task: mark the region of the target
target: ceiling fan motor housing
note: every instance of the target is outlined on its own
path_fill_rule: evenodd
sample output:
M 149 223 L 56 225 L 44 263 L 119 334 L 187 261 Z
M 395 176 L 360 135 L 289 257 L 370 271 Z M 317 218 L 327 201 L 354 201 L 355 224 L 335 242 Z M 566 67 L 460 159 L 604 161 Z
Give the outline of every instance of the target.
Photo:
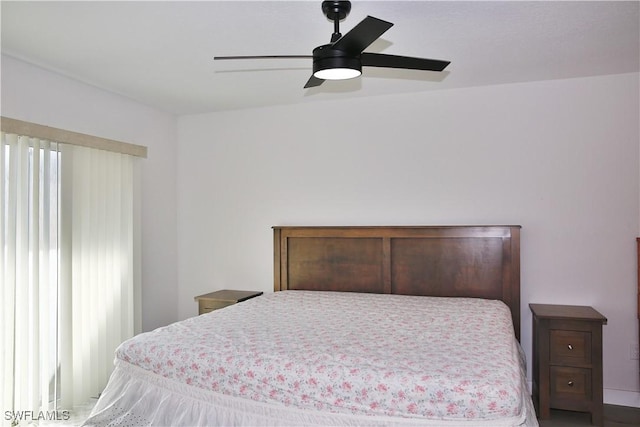
M 323 70 L 332 69 L 346 69 L 357 70 L 359 75 L 362 70 L 360 55 L 354 55 L 341 50 L 331 48 L 332 44 L 328 44 L 317 47 L 313 51 L 313 73 Z

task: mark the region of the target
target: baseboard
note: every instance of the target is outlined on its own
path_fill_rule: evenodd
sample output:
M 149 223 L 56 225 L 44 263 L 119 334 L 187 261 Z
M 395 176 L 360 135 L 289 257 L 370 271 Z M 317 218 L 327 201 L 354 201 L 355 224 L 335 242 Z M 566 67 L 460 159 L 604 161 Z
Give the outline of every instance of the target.
M 608 389 L 604 388 L 603 400 L 605 404 L 633 407 L 640 408 L 640 392 L 627 391 L 621 390 Z

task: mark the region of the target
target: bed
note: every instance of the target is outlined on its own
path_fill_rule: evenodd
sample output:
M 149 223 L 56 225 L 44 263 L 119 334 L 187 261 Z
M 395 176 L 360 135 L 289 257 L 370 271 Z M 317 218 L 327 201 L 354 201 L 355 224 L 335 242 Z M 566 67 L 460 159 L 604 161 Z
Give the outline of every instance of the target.
M 116 352 L 115 370 L 85 426 L 127 425 L 329 425 L 414 426 L 538 426 L 526 383 L 523 353 L 519 345 L 520 319 L 519 226 L 449 226 L 445 227 L 274 227 L 274 292 L 232 306 L 145 333 L 123 343 Z

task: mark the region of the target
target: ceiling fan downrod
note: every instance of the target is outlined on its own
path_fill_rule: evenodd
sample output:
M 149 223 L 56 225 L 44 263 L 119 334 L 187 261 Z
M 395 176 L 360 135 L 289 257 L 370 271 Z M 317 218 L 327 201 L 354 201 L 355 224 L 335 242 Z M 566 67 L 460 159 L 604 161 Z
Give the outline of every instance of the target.
M 334 21 L 334 32 L 331 37 L 331 44 L 338 40 L 342 36 L 339 30 L 339 22 L 347 17 L 351 9 L 351 1 L 340 1 L 336 0 L 332 1 L 326 0 L 322 2 L 322 10 L 325 16 L 330 20 Z

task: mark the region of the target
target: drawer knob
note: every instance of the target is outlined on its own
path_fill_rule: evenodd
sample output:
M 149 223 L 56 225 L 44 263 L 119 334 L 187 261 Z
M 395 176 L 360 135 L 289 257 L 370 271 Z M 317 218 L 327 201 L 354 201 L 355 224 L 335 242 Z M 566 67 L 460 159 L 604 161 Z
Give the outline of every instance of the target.
M 567 344 L 569 345 L 567 346 L 569 350 L 573 350 L 573 346 L 571 344 Z
M 568 381 L 568 383 L 567 383 L 569 387 L 573 387 L 574 386 L 574 382 L 572 381 Z

